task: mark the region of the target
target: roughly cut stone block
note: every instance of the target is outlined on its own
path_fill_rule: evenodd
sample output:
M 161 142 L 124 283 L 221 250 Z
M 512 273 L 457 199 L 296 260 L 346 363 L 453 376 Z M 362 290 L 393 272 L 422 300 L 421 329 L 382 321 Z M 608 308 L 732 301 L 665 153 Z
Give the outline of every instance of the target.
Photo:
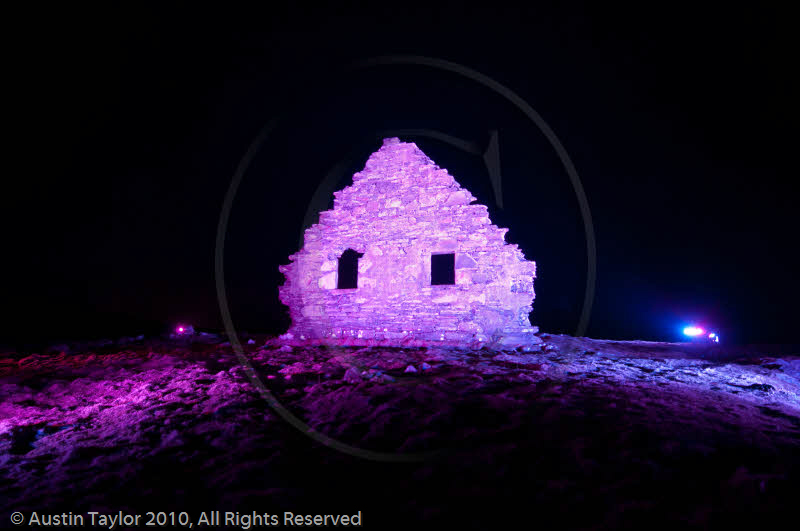
M 468 254 L 462 253 L 457 253 L 455 260 L 455 268 L 472 268 L 477 267 L 476 261 Z
M 320 288 L 329 289 L 336 289 L 336 277 L 337 273 L 334 271 L 332 271 L 319 278 L 318 284 Z
M 455 294 L 446 294 L 433 298 L 431 302 L 439 304 L 443 303 L 449 303 L 454 302 L 458 299 L 457 298 Z
M 458 285 L 467 285 L 471 283 L 471 275 L 469 271 L 461 270 L 456 269 L 455 274 L 455 283 Z
M 458 246 L 458 242 L 454 239 L 444 239 L 439 242 L 437 247 L 439 251 L 452 251 L 456 250 Z

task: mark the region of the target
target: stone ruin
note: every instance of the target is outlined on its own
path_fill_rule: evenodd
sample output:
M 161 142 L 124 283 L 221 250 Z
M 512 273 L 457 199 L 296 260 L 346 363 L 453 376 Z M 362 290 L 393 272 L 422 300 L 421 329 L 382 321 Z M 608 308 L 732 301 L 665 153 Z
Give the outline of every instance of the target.
M 280 300 L 289 308 L 292 324 L 282 340 L 318 344 L 422 346 L 438 345 L 511 348 L 522 348 L 541 342 L 529 320 L 534 295 L 535 262 L 526 260 L 518 246 L 504 242 L 507 230 L 491 224 L 486 206 L 472 203 L 477 200 L 414 144 L 390 137 L 369 158 L 363 170 L 353 175 L 353 184 L 335 193 L 334 208 L 320 213 L 318 222 L 305 231 L 303 248 L 289 257 L 291 264 L 279 266 L 287 281 L 279 288 Z

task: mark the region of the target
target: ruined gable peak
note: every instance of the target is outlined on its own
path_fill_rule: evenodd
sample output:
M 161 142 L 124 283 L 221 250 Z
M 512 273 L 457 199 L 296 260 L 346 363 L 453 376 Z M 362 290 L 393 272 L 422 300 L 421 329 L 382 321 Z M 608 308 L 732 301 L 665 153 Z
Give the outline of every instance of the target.
M 406 187 L 427 188 L 432 186 L 462 189 L 446 169 L 440 167 L 413 142 L 402 142 L 397 136 L 384 139 L 381 147 L 370 155 L 363 170 L 354 174 L 353 179 L 354 184 L 383 181 Z

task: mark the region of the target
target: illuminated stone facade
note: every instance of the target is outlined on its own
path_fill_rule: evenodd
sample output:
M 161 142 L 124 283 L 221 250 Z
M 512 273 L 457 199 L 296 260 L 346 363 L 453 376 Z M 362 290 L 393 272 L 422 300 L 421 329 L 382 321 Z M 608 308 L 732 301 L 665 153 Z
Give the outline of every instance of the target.
M 279 266 L 287 281 L 279 288 L 280 300 L 289 307 L 292 324 L 284 339 L 313 340 L 348 340 L 348 344 L 390 344 L 407 345 L 436 343 L 459 344 L 489 343 L 507 346 L 520 346 L 540 342 L 528 319 L 534 297 L 535 262 L 527 261 L 518 246 L 504 242 L 506 230 L 490 223 L 487 206 L 472 204 L 474 197 L 413 144 L 390 138 L 368 160 L 363 170 L 353 175 L 353 184 L 335 193 L 334 209 L 320 213 L 319 222 L 305 231 L 304 248 L 289 257 L 291 264 Z M 360 254 L 350 276 L 356 278 L 357 288 L 340 290 L 340 258 L 348 248 Z M 453 254 L 435 259 L 436 275 L 440 264 L 450 262 L 443 274 L 452 284 L 432 284 L 432 255 Z

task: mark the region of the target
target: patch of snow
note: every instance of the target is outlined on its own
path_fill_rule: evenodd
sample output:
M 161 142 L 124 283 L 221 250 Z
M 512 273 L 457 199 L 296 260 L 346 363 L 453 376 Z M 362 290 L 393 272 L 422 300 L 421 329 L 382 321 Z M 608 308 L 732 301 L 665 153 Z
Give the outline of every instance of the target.
M 353 384 L 358 383 L 362 381 L 362 377 L 360 371 L 355 367 L 349 367 L 345 373 L 343 378 L 345 382 Z

